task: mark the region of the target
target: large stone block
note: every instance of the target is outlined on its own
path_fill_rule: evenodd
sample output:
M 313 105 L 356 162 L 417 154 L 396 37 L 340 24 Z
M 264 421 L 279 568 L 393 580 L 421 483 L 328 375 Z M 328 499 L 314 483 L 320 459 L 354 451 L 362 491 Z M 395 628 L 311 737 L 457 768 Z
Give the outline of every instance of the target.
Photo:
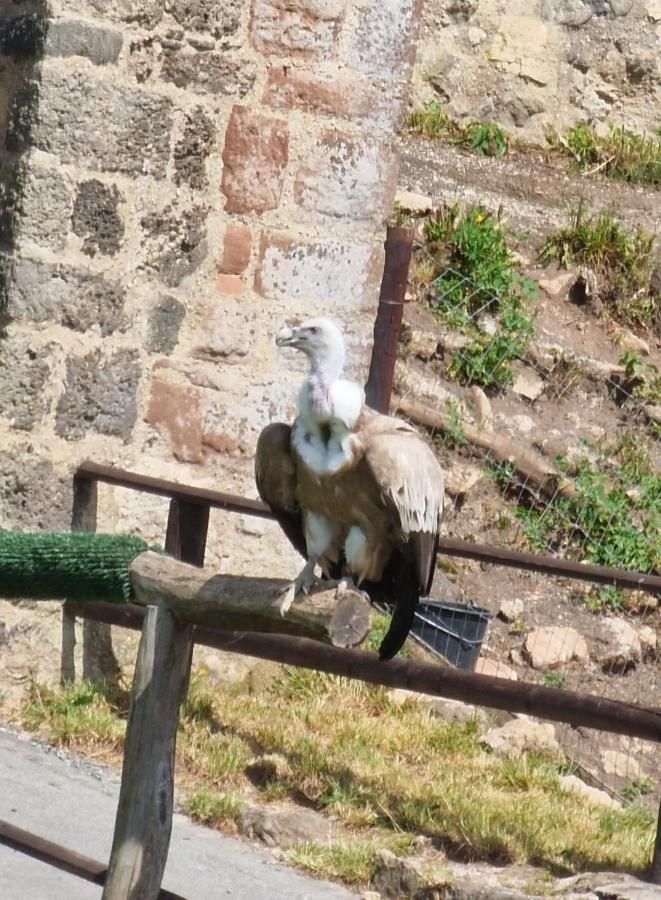
M 44 48 L 46 54 L 59 57 L 78 56 L 85 57 L 98 66 L 116 62 L 122 49 L 123 41 L 122 33 L 118 30 L 92 24 L 81 20 L 69 19 L 48 19 L 46 38 Z
M 255 278 L 255 289 L 264 297 L 282 302 L 305 301 L 311 314 L 322 314 L 335 308 L 340 310 L 349 308 L 358 311 L 370 301 L 378 283 L 381 256 L 372 245 L 365 243 L 352 243 L 345 241 L 307 242 L 281 234 L 265 234 L 262 238 L 259 263 Z
M 252 112 L 244 107 L 234 106 L 226 132 L 223 156 L 223 170 L 222 187 L 227 199 L 225 210 L 232 213 L 263 212 L 277 207 L 280 201 L 289 151 L 289 134 L 286 122 Z
M 50 65 L 44 66 L 40 82 L 33 81 L 18 91 L 12 99 L 7 144 L 10 150 L 22 152 L 32 147 L 58 156 L 63 162 L 81 164 L 95 169 L 121 172 L 133 175 L 149 174 L 157 178 L 164 178 L 170 153 L 170 139 L 172 127 L 171 102 L 166 98 L 137 89 L 114 85 L 91 78 L 87 74 Z
M 65 387 L 57 405 L 55 430 L 58 435 L 70 440 L 79 440 L 92 431 L 129 440 L 137 415 L 136 394 L 140 372 L 140 364 L 137 350 L 121 350 L 109 355 L 97 349 L 83 357 L 72 357 L 68 359 Z
M 241 14 L 247 0 L 223 0 L 219 4 L 218 0 L 176 0 L 172 0 L 168 5 L 168 13 L 187 31 L 193 31 L 202 32 L 220 38 L 235 34 L 239 27 Z
M 79 270 L 68 266 L 20 259 L 15 262 L 9 285 L 8 313 L 13 319 L 62 324 L 81 333 L 93 328 L 104 337 L 125 326 L 124 313 L 125 292 L 118 282 L 107 279 L 102 275 Z
M 97 252 L 106 255 L 113 255 L 118 252 L 124 232 L 124 223 L 118 211 L 118 204 L 122 198 L 119 191 L 115 185 L 106 185 L 96 179 L 80 182 L 73 209 L 72 224 L 74 233 L 83 238 L 82 251 L 93 258 Z
M 391 211 L 398 170 L 398 155 L 393 143 L 386 141 L 375 141 L 370 138 L 355 138 L 337 131 L 328 131 L 322 135 L 309 152 L 297 175 L 294 187 L 294 195 L 297 202 L 306 209 L 338 217 L 384 220 Z
M 204 459 L 202 417 L 199 392 L 190 386 L 173 383 L 158 377 L 158 370 L 163 367 L 156 365 L 151 385 L 150 403 L 145 420 L 168 437 L 174 456 L 182 462 L 199 463 Z
M 321 0 L 254 0 L 252 9 L 251 34 L 255 47 L 263 53 L 278 55 L 294 55 L 321 58 L 329 57 L 332 53 L 339 29 L 340 20 L 344 12 L 345 0 L 330 0 L 326 3 Z
M 160 298 L 155 307 L 151 310 L 148 320 L 144 346 L 148 351 L 165 354 L 171 353 L 177 343 L 181 325 L 185 317 L 186 310 L 184 304 L 175 298 L 167 295 Z
M 0 341 L 0 415 L 8 419 L 14 429 L 29 431 L 42 418 L 49 406 L 49 399 L 45 390 L 49 381 L 50 369 L 49 361 L 53 356 L 54 344 L 43 347 L 36 346 L 27 338 L 19 336 L 15 338 L 4 337 Z
M 207 210 L 201 207 L 194 207 L 190 209 L 180 209 L 169 205 L 160 210 L 149 214 L 143 217 L 140 223 L 143 229 L 147 265 L 155 269 L 163 282 L 170 287 L 179 285 L 183 279 L 196 270 L 208 254 L 206 231 Z
M 207 186 L 206 161 L 211 150 L 216 130 L 211 120 L 200 106 L 186 115 L 182 137 L 177 142 L 174 149 L 174 163 L 175 167 L 174 180 L 176 184 L 187 183 L 192 189 L 201 190 Z
M 175 46 L 164 48 L 161 70 L 162 78 L 180 88 L 190 88 L 215 95 L 243 98 L 252 90 L 256 76 L 256 67 L 253 59 L 247 59 L 232 52 L 197 52 L 189 47 Z
M 415 41 L 419 18 L 419 0 L 370 0 L 360 10 L 358 24 L 348 49 L 348 60 L 352 67 L 358 71 L 389 81 L 397 81 L 408 82 L 409 72 L 415 57 Z
M 48 27 L 48 22 L 41 14 L 34 12 L 21 15 L 0 18 L 0 54 L 16 59 L 21 59 L 42 56 Z
M 73 203 L 73 188 L 70 178 L 54 168 L 45 168 L 33 163 L 28 166 L 21 166 L 15 182 L 15 210 L 12 239 L 17 242 L 27 240 L 54 250 L 62 250 L 66 242 Z
M 274 109 L 299 110 L 353 120 L 365 119 L 386 130 L 397 130 L 403 125 L 406 109 L 406 90 L 393 90 L 391 86 L 386 93 L 366 78 L 333 63 L 322 66 L 307 70 L 278 65 L 270 67 L 263 97 L 263 102 Z
M 13 444 L 5 443 L 0 458 L 0 527 L 19 530 L 26 529 L 37 531 L 67 531 L 71 528 L 72 480 L 70 475 L 63 476 L 56 474 L 50 461 L 37 455 L 32 445 L 25 443 Z

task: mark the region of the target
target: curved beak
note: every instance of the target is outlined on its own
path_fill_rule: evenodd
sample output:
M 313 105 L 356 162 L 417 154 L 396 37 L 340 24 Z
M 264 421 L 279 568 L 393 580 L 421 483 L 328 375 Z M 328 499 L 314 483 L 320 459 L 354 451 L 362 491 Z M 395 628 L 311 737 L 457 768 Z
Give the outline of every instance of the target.
M 298 339 L 299 341 L 298 329 L 295 327 L 284 326 L 277 334 L 275 338 L 276 347 L 298 347 Z

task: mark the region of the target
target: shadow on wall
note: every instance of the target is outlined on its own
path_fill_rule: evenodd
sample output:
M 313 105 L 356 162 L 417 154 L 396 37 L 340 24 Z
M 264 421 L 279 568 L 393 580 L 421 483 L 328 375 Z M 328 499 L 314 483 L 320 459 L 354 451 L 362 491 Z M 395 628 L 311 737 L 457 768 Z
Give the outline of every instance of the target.
M 30 132 L 34 108 L 38 101 L 40 73 L 39 64 L 44 55 L 49 22 L 47 18 L 47 4 L 43 2 L 18 3 L 0 0 L 0 326 L 6 323 L 6 310 L 8 298 L 8 287 L 15 243 L 15 224 L 17 211 L 20 206 L 22 174 L 22 157 L 30 146 Z

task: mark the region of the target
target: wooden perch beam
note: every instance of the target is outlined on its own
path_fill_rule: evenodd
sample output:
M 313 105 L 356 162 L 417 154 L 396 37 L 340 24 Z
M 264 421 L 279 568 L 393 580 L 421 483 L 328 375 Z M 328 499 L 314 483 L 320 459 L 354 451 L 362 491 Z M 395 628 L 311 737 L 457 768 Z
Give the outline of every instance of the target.
M 450 414 L 434 408 L 424 403 L 400 396 L 393 396 L 394 413 L 401 413 L 416 423 L 430 429 L 445 431 L 460 427 L 463 435 L 468 442 L 479 449 L 490 453 L 499 460 L 513 465 L 525 481 L 529 482 L 548 496 L 560 494 L 571 499 L 576 497 L 576 488 L 570 481 L 539 455 L 494 432 L 476 427 L 462 421 L 458 423 Z
M 147 552 L 136 557 L 129 567 L 137 604 L 166 606 L 180 623 L 233 630 L 291 634 L 315 639 L 340 648 L 355 647 L 363 641 L 369 632 L 371 621 L 371 608 L 368 600 L 357 590 L 348 589 L 338 598 L 335 586 L 313 589 L 309 595 L 298 597 L 284 617 L 280 613 L 276 591 L 288 584 L 282 580 L 216 574 L 152 552 Z

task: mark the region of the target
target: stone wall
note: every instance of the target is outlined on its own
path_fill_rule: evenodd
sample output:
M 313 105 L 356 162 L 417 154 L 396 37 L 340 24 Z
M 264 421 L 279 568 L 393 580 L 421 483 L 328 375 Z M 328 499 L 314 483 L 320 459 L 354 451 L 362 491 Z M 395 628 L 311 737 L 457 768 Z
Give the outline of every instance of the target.
M 140 4 L 121 0 L 0 0 L 0 311 L 0 528 L 69 528 L 71 471 L 83 458 L 253 496 L 252 459 L 258 430 L 270 419 L 291 416 L 303 364 L 276 355 L 271 336 L 284 319 L 325 312 L 335 315 L 351 329 L 352 375 L 364 378 L 382 263 L 383 225 L 391 209 L 399 163 L 393 137 L 405 114 L 418 14 L 415 0 L 143 0 Z M 256 556 L 273 547 L 275 569 L 292 570 L 274 525 L 217 517 L 213 519 L 207 561 L 228 571 L 255 570 Z M 162 539 L 166 512 L 164 501 L 107 488 L 101 491 L 99 527 Z
M 562 131 L 581 120 L 603 131 L 611 125 L 621 125 L 651 134 L 661 120 L 661 0 L 426 0 L 416 65 L 414 95 L 417 104 L 440 99 L 454 117 L 496 122 L 526 139 L 542 141 L 548 125 Z

